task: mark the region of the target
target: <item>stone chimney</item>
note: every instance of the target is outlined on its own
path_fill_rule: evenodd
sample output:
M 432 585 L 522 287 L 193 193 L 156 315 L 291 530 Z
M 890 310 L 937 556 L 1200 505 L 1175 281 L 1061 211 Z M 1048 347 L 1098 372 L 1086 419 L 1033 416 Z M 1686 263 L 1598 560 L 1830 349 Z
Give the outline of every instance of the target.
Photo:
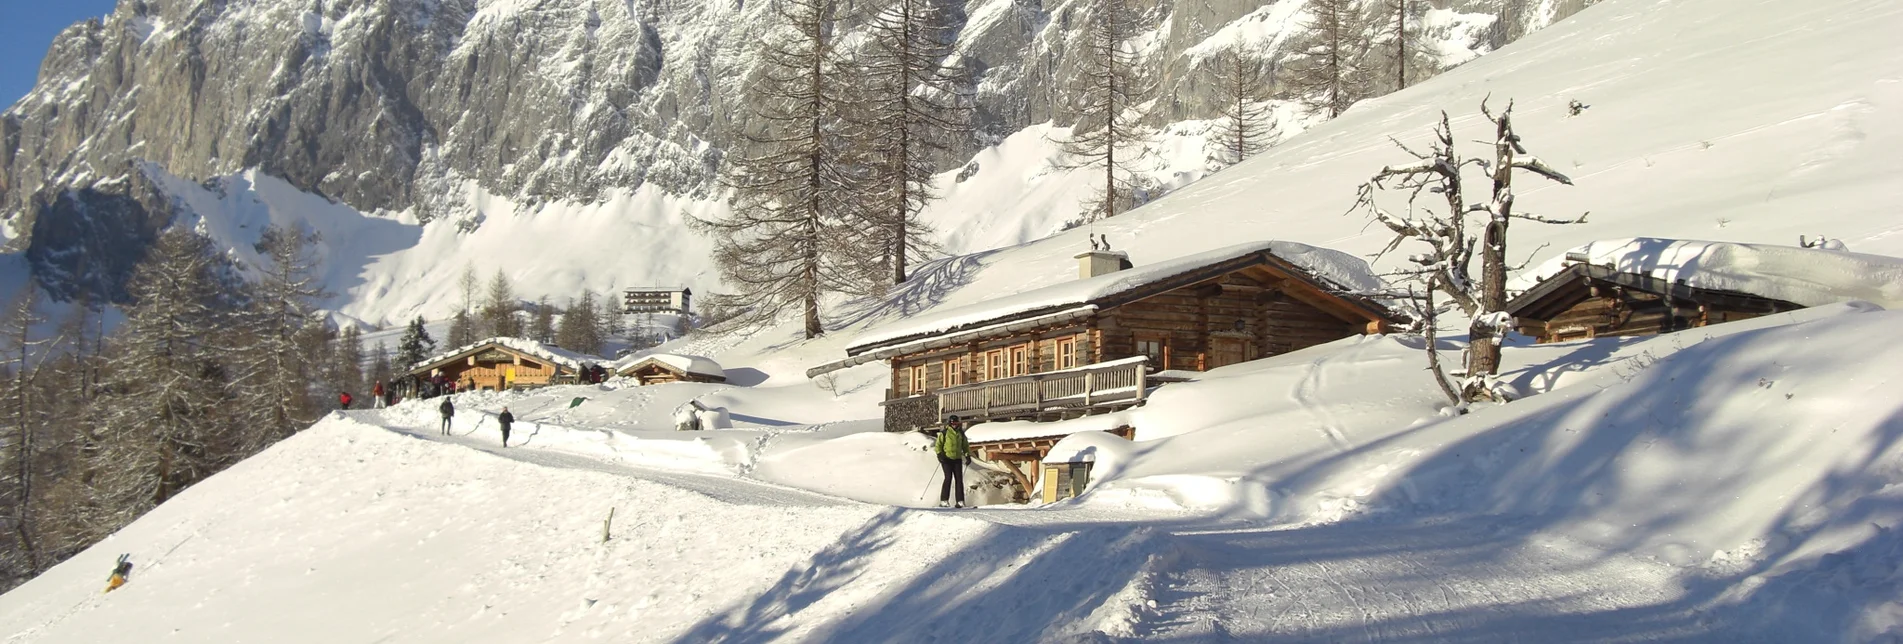
M 1133 267 L 1126 254 L 1122 251 L 1092 250 L 1074 256 L 1079 260 L 1079 279 L 1086 279 L 1119 271 Z

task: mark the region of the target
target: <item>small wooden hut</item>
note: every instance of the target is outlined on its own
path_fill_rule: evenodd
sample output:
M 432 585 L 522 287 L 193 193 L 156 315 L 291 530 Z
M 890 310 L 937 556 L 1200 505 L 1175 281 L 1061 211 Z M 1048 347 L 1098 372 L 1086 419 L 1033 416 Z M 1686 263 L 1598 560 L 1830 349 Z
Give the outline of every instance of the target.
M 1078 255 L 1080 279 L 968 306 L 952 308 L 893 324 L 847 347 L 848 358 L 808 370 L 809 377 L 876 360 L 890 360 L 893 381 L 884 404 L 887 431 L 901 431 L 936 425 L 952 413 L 977 422 L 1012 419 L 1056 420 L 1140 405 L 1159 372 L 1203 371 L 1300 349 L 1358 334 L 1379 333 L 1404 318 L 1358 293 L 1380 284 L 1361 260 L 1337 252 L 1282 242 L 1264 242 L 1227 248 L 1134 269 L 1124 254 L 1095 250 Z
M 499 337 L 484 340 L 427 359 L 411 370 L 409 374 L 425 380 L 442 377 L 458 384 L 459 388 L 500 390 L 577 382 L 579 374 L 584 365 L 606 361 L 598 357 L 569 351 L 542 343 L 524 339 Z
M 642 386 L 672 382 L 687 382 L 718 383 L 726 381 L 725 370 L 716 362 L 706 357 L 674 354 L 653 354 L 635 358 L 615 371 L 618 375 L 636 378 Z
M 1626 272 L 1587 263 L 1575 263 L 1541 281 L 1509 302 L 1507 312 L 1514 316 L 1519 332 L 1545 343 L 1609 336 L 1652 335 L 1804 308 L 1798 304 L 1741 292 L 1698 288 L 1640 273 Z

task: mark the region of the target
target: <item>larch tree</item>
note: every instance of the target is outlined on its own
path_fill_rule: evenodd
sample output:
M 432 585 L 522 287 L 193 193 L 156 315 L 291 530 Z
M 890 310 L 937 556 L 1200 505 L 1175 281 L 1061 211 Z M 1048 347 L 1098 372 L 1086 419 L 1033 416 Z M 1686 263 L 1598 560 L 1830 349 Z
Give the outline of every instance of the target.
M 555 310 L 547 296 L 543 296 L 537 300 L 529 332 L 530 339 L 540 342 L 548 343 L 555 341 L 554 320 Z
M 1088 22 L 1081 47 L 1080 92 L 1071 103 L 1077 119 L 1068 137 L 1056 143 L 1068 159 L 1064 168 L 1101 170 L 1104 180 L 1086 204 L 1082 218 L 1086 223 L 1112 217 L 1135 205 L 1135 193 L 1140 187 L 1139 163 L 1146 158 L 1150 132 L 1142 123 L 1142 107 L 1155 94 L 1155 81 L 1142 69 L 1137 52 L 1128 41 L 1140 31 L 1140 14 L 1130 0 L 1098 0 Z
M 243 338 L 232 362 L 239 381 L 245 383 L 247 425 L 258 430 L 256 437 L 259 445 L 287 436 L 314 420 L 318 412 L 310 391 L 313 378 L 324 365 L 314 364 L 305 337 L 320 321 L 316 312 L 316 303 L 329 296 L 316 279 L 318 265 L 313 249 L 316 235 L 272 225 L 262 233 L 256 248 L 266 262 L 260 269 L 261 276 L 249 289 L 248 305 L 236 317 Z
M 1369 75 L 1365 67 L 1369 43 L 1364 34 L 1363 20 L 1354 0 L 1311 0 L 1308 5 L 1309 15 L 1303 23 L 1304 35 L 1297 41 L 1296 52 L 1285 67 L 1287 74 L 1284 82 L 1288 89 L 1312 111 L 1325 114 L 1330 118 L 1338 117 L 1356 102 L 1370 95 Z
M 480 312 L 480 321 L 485 333 L 490 336 L 505 337 L 520 337 L 523 333 L 520 322 L 516 316 L 519 306 L 513 287 L 505 273 L 498 269 L 490 281 Z
M 369 380 L 373 383 L 381 383 L 387 386 L 394 378 L 396 374 L 392 366 L 387 345 L 384 340 L 379 339 L 374 347 L 372 359 L 372 364 L 369 374 Z
M 337 390 L 344 392 L 348 392 L 355 396 L 364 396 L 366 389 L 364 383 L 364 350 L 361 330 L 353 325 L 343 328 L 338 338 L 335 364 L 338 371 Z
M 1438 62 L 1420 42 L 1420 20 L 1428 5 L 1420 0 L 1381 0 L 1373 6 L 1377 17 L 1374 22 L 1382 26 L 1375 38 L 1374 45 L 1384 63 L 1383 71 L 1392 76 L 1392 86 L 1396 92 L 1430 76 L 1438 70 Z
M 941 169 L 938 164 L 958 136 L 969 133 L 972 104 L 958 69 L 947 68 L 955 36 L 945 3 L 937 0 L 893 0 L 866 25 L 870 39 L 856 54 L 851 68 L 858 81 L 853 89 L 862 97 L 852 114 L 854 147 L 869 170 L 861 232 L 877 262 L 854 261 L 875 273 L 867 280 L 873 288 L 905 282 L 912 262 L 926 258 L 937 249 L 930 227 L 919 219 L 922 209 L 936 196 L 933 178 Z
M 824 333 L 820 312 L 820 297 L 853 280 L 856 258 L 840 263 L 828 252 L 836 240 L 852 238 L 841 224 L 858 219 L 863 180 L 839 131 L 851 99 L 836 53 L 836 28 L 844 9 L 835 0 L 782 0 L 773 6 L 781 23 L 765 38 L 760 64 L 747 100 L 755 119 L 742 137 L 748 144 L 737 149 L 723 168 L 722 182 L 733 191 L 728 212 L 714 218 L 688 217 L 689 226 L 714 238 L 714 260 L 725 282 L 736 290 L 722 298 L 744 307 L 743 322 L 760 324 L 797 311 L 806 339 Z
M 467 266 L 458 278 L 457 285 L 461 298 L 461 306 L 458 312 L 453 315 L 445 340 L 447 348 L 461 347 L 474 343 L 482 332 L 478 327 L 474 311 L 477 305 L 477 298 L 481 288 L 480 281 L 472 266 Z
M 1212 57 L 1207 70 L 1220 110 L 1210 140 L 1217 157 L 1225 164 L 1233 165 L 1268 148 L 1276 133 L 1275 123 L 1268 119 L 1269 109 L 1267 102 L 1273 95 L 1273 67 L 1271 63 L 1244 53 L 1240 48 L 1223 49 Z
M 1502 342 L 1514 319 L 1507 311 L 1508 227 L 1516 219 L 1551 224 L 1583 224 L 1586 215 L 1573 219 L 1554 219 L 1516 209 L 1513 179 L 1517 170 L 1565 185 L 1573 184 L 1569 178 L 1526 151 L 1511 123 L 1512 103 L 1495 115 L 1483 101 L 1481 111 L 1493 127 L 1492 158 L 1463 158 L 1457 151 L 1449 120 L 1444 111 L 1428 150 L 1421 153 L 1396 142 L 1399 147 L 1417 160 L 1411 163 L 1384 167 L 1360 187 L 1356 206 L 1395 234 L 1381 254 L 1392 252 L 1410 240 L 1427 246 L 1426 251 L 1408 257 L 1412 266 L 1403 273 L 1424 283 L 1429 293 L 1443 294 L 1470 319 L 1464 381 L 1456 388 L 1447 383 L 1447 375 L 1436 370 L 1444 391 L 1458 390 L 1458 403 L 1509 398 L 1496 379 Z M 1470 168 L 1485 172 L 1492 189 L 1487 201 L 1470 200 L 1465 192 L 1463 173 Z M 1406 209 L 1397 212 L 1379 204 L 1378 193 L 1391 190 L 1407 194 Z M 1422 195 L 1439 195 L 1445 205 L 1439 208 L 1417 202 Z M 1471 273 L 1476 252 L 1481 264 L 1478 278 Z M 1429 298 L 1429 314 L 1436 313 Z
M 244 455 L 224 407 L 234 403 L 225 386 L 232 380 L 210 339 L 224 336 L 232 327 L 222 259 L 207 239 L 188 230 L 174 229 L 165 233 L 134 272 L 128 290 L 134 301 L 110 343 L 111 364 L 101 401 L 101 444 L 91 468 L 95 503 L 86 508 L 93 538 L 102 537 Z
M 41 438 L 47 428 L 47 415 L 37 380 L 41 371 L 40 366 L 53 352 L 49 349 L 59 338 L 35 338 L 36 328 L 47 320 L 37 312 L 39 286 L 29 281 L 6 308 L 0 320 L 0 333 L 4 333 L 5 373 L 9 376 L 4 397 L 0 402 L 0 437 L 5 440 L 6 448 L 0 459 L 6 466 L 0 474 L 7 513 L 5 519 L 14 543 L 0 563 L 8 577 L 37 574 L 42 566 L 40 547 L 35 537 L 39 529 L 35 509 L 37 473 L 41 464 Z
M 584 290 L 581 297 L 571 302 L 563 316 L 555 333 L 555 343 L 562 348 L 594 355 L 599 355 L 602 343 L 602 327 L 595 296 L 592 291 Z

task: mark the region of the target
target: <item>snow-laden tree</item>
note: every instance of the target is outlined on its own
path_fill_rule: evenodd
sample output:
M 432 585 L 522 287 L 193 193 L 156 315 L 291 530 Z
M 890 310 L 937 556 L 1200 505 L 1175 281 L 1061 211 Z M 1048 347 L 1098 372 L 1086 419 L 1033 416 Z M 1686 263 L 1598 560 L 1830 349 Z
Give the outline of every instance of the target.
M 1080 47 L 1081 67 L 1077 81 L 1079 92 L 1069 103 L 1077 118 L 1068 137 L 1056 142 L 1068 159 L 1062 166 L 1069 169 L 1086 169 L 1103 172 L 1103 180 L 1085 205 L 1081 219 L 1086 222 L 1112 217 L 1135 205 L 1136 192 L 1142 188 L 1139 171 L 1146 156 L 1151 133 L 1143 123 L 1143 106 L 1154 97 L 1156 82 L 1142 67 L 1139 54 L 1129 41 L 1144 29 L 1136 0 L 1097 0 L 1092 5 Z
M 419 363 L 434 354 L 437 344 L 427 331 L 424 318 L 419 316 L 409 323 L 405 333 L 399 340 L 395 364 L 396 368 L 405 371 L 413 368 Z
M 1457 149 L 1448 116 L 1443 112 L 1429 148 L 1422 153 L 1396 141 L 1396 145 L 1416 159 L 1413 163 L 1384 167 L 1360 187 L 1355 208 L 1363 211 L 1396 234 L 1382 251 L 1382 256 L 1411 241 L 1426 246 L 1426 250 L 1407 258 L 1412 265 L 1402 273 L 1423 283 L 1429 292 L 1443 294 L 1470 319 L 1465 380 L 1458 389 L 1461 402 L 1505 398 L 1496 385 L 1501 343 L 1514 321 L 1507 312 L 1508 224 L 1515 219 L 1554 224 L 1582 223 L 1585 218 L 1553 219 L 1516 209 L 1512 180 L 1517 170 L 1570 186 L 1572 180 L 1526 151 L 1511 124 L 1512 103 L 1495 115 L 1483 100 L 1481 112 L 1493 126 L 1492 158 L 1462 158 Z M 1491 185 L 1489 200 L 1468 200 L 1463 173 L 1471 168 L 1484 172 Z M 1407 194 L 1405 208 L 1397 211 L 1383 205 L 1377 195 L 1387 190 Z M 1438 207 L 1420 200 L 1423 195 L 1439 195 L 1445 205 Z M 1476 252 L 1482 265 L 1477 279 L 1471 271 Z M 1431 304 L 1426 311 L 1429 315 L 1439 312 Z M 1446 378 L 1437 369 L 1436 378 Z
M 36 385 L 44 362 L 52 354 L 51 347 L 59 338 L 36 337 L 36 328 L 47 321 L 38 311 L 38 285 L 28 282 L 5 309 L 0 321 L 0 334 L 4 334 L 4 374 L 8 376 L 4 394 L 0 399 L 0 440 L 6 447 L 0 454 L 0 482 L 0 499 L 4 500 L 4 521 L 13 546 L 0 551 L 0 573 L 9 577 L 30 576 L 42 570 L 42 559 L 36 537 L 39 528 L 35 509 L 43 439 L 48 425 L 47 409 Z
M 145 260 L 136 268 L 127 288 L 135 303 L 125 310 L 126 318 L 109 343 L 110 367 L 100 401 L 100 445 L 90 463 L 92 503 L 71 510 L 85 515 L 82 519 L 95 539 L 110 533 L 188 486 L 242 457 L 246 441 L 238 434 L 229 407 L 238 403 L 229 393 L 233 375 L 219 359 L 221 349 L 211 339 L 225 337 L 231 331 L 231 288 L 225 276 L 227 268 L 206 238 L 177 227 L 161 236 Z
M 715 239 L 714 260 L 724 281 L 736 291 L 719 297 L 741 310 L 743 323 L 766 323 L 797 311 L 806 338 L 823 334 L 819 300 L 824 294 L 852 284 L 867 258 L 834 254 L 855 247 L 836 243 L 854 236 L 841 225 L 862 220 L 864 179 L 840 130 L 851 102 L 847 77 L 840 68 L 834 33 L 846 7 L 832 0 L 782 0 L 773 6 L 778 22 L 764 40 L 760 63 L 747 94 L 755 129 L 741 133 L 747 143 L 726 160 L 721 181 L 733 191 L 730 210 L 712 219 L 689 217 L 689 225 Z
M 555 336 L 555 343 L 562 348 L 589 354 L 599 355 L 603 342 L 601 321 L 595 295 L 592 291 L 584 290 L 581 297 L 571 302 L 559 323 Z
M 1211 154 L 1223 163 L 1232 165 L 1267 149 L 1276 135 L 1276 124 L 1270 119 L 1268 102 L 1273 95 L 1273 63 L 1243 52 L 1240 47 L 1223 49 L 1212 57 L 1206 70 L 1219 107 L 1219 114 L 1213 126 L 1209 142 L 1213 149 Z
M 259 267 L 260 278 L 249 288 L 247 306 L 234 316 L 239 331 L 238 348 L 228 356 L 236 379 L 244 384 L 245 401 L 241 408 L 247 425 L 258 430 L 254 435 L 260 445 L 285 437 L 316 419 L 317 405 L 311 394 L 312 381 L 327 365 L 315 364 L 307 335 L 322 322 L 315 310 L 318 302 L 330 296 L 318 282 L 318 262 L 313 251 L 316 235 L 273 225 L 262 233 L 256 247 L 266 263 Z
M 1296 43 L 1295 52 L 1283 67 L 1286 72 L 1284 83 L 1288 90 L 1311 110 L 1335 118 L 1356 102 L 1372 95 L 1368 57 L 1369 43 L 1362 15 L 1353 0 L 1309 0 L 1307 17 L 1302 24 L 1303 34 Z
M 931 228 L 918 217 L 926 204 L 936 196 L 933 178 L 941 169 L 938 164 L 957 137 L 970 132 L 971 98 L 964 92 L 961 70 L 945 67 L 952 59 L 956 32 L 943 2 L 936 0 L 893 0 L 873 15 L 866 27 L 869 41 L 855 53 L 851 68 L 859 101 L 851 113 L 853 148 L 868 171 L 862 224 L 855 226 L 879 261 L 864 263 L 875 287 L 905 282 L 911 262 L 926 258 L 937 249 Z

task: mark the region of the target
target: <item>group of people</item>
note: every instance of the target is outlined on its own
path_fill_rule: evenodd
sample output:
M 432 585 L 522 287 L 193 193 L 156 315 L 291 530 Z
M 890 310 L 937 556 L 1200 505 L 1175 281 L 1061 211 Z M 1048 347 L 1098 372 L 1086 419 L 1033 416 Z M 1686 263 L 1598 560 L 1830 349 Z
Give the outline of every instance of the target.
M 373 402 L 374 408 L 382 408 L 393 405 L 397 402 L 399 398 L 394 388 L 388 388 L 380 381 L 375 383 L 372 389 Z M 338 404 L 340 410 L 349 410 L 355 401 L 354 396 L 347 391 L 340 391 L 338 395 Z
M 450 436 L 455 412 L 455 408 L 452 399 L 445 396 L 439 407 L 442 419 L 440 435 Z M 515 419 L 509 408 L 505 406 L 497 416 L 503 447 L 507 448 L 511 433 L 512 425 Z

